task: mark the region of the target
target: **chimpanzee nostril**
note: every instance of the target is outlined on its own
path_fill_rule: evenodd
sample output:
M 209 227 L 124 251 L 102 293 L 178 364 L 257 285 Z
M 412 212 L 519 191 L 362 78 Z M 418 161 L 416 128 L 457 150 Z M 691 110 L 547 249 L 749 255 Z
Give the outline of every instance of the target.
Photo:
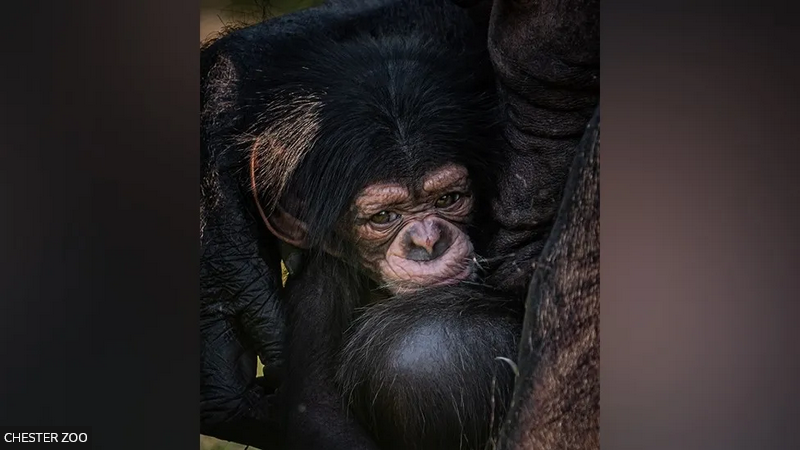
M 434 259 L 431 253 L 428 252 L 425 248 L 417 246 L 413 246 L 408 249 L 406 256 L 407 259 L 415 261 L 428 261 Z
M 446 229 L 439 224 L 424 223 L 409 230 L 406 241 L 406 258 L 410 260 L 419 261 L 428 261 L 433 260 L 445 253 L 452 243 L 449 234 Z
M 436 242 L 433 248 L 432 259 L 437 258 L 446 252 L 449 248 L 452 242 L 449 238 L 443 238 Z

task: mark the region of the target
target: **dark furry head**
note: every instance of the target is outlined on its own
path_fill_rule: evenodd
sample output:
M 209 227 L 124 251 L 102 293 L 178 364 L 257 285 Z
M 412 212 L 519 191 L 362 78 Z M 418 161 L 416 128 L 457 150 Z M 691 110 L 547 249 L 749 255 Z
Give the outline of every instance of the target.
M 489 163 L 497 160 L 497 115 L 491 66 L 483 46 L 464 40 L 459 44 L 422 35 L 392 35 L 376 37 L 365 32 L 356 35 L 336 38 L 320 35 L 307 36 L 289 51 L 273 53 L 263 71 L 253 71 L 251 85 L 256 86 L 250 111 L 258 125 L 247 135 L 252 153 L 254 184 L 262 203 L 268 210 L 277 203 L 308 226 L 312 246 L 331 241 L 358 191 L 374 181 L 414 181 L 433 168 L 452 161 L 468 167 L 476 194 L 488 195 L 493 182 Z
M 367 307 L 348 331 L 337 374 L 337 380 L 345 400 L 360 422 L 368 428 L 383 449 L 480 449 L 502 423 L 514 383 L 513 366 L 507 362 L 515 360 L 524 311 L 523 304 L 516 299 L 479 285 L 460 284 L 422 290 L 412 294 L 399 296 Z

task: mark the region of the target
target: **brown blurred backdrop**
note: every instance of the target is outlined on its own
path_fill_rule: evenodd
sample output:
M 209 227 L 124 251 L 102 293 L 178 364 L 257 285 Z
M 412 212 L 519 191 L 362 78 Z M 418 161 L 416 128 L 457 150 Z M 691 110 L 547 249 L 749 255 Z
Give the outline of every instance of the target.
M 302 9 L 319 4 L 323 0 L 200 0 L 200 42 L 204 41 L 220 32 L 226 26 L 235 26 L 243 24 L 251 24 L 292 11 Z

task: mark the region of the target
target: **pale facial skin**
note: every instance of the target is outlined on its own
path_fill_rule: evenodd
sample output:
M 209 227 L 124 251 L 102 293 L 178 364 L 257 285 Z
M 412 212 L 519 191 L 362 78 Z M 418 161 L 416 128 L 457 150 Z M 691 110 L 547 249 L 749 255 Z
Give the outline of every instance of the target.
M 473 202 L 467 170 L 460 165 L 446 165 L 428 174 L 418 189 L 397 183 L 379 183 L 368 186 L 357 197 L 355 202 L 356 218 L 356 239 L 363 265 L 373 272 L 380 283 L 393 293 L 408 292 L 429 286 L 451 283 L 470 278 L 474 272 L 472 244 L 464 229 L 471 217 Z

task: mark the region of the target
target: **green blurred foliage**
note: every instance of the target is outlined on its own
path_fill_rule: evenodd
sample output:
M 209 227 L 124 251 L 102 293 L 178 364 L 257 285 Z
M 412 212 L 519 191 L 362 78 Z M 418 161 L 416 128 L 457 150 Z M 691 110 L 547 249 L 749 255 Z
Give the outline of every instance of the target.
M 200 0 L 201 21 L 200 38 L 201 42 L 205 42 L 229 31 L 247 26 L 294 11 L 304 9 L 320 4 L 325 0 Z
M 201 435 L 200 438 L 200 450 L 260 450 L 255 447 L 250 446 L 246 446 L 232 442 L 224 441 L 207 436 Z
M 297 10 L 303 9 L 320 4 L 323 0 L 229 0 L 228 5 L 222 9 L 234 20 L 246 23 L 253 23 L 284 14 Z

